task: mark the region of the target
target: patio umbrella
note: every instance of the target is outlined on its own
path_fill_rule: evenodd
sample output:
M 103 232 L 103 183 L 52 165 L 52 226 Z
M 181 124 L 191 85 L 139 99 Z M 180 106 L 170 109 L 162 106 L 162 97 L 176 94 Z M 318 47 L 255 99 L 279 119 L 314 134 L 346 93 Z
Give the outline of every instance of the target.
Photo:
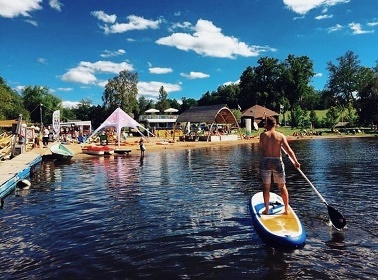
M 170 108 L 163 111 L 166 113 L 173 113 L 178 112 L 178 109 L 172 108 Z
M 147 110 L 146 109 L 145 113 L 155 113 L 159 112 L 159 110 L 152 108 Z

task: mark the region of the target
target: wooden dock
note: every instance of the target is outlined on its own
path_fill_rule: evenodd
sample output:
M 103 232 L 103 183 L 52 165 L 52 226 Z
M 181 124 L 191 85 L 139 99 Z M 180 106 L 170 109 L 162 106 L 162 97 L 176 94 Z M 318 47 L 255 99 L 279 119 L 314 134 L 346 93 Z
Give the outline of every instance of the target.
M 39 167 L 42 161 L 42 156 L 39 154 L 26 152 L 16 156 L 9 160 L 0 161 L 0 197 L 1 201 L 11 192 L 16 188 L 18 182 L 26 178 L 30 177 Z

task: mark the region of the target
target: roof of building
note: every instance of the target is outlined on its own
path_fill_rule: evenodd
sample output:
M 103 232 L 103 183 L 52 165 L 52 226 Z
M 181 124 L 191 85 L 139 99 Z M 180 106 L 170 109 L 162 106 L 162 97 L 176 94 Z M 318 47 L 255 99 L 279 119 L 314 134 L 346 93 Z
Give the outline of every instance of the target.
M 208 123 L 231 124 L 237 124 L 237 120 L 231 110 L 224 104 L 217 105 L 203 106 L 198 106 L 192 107 L 181 114 L 177 118 L 176 122 L 204 122 Z
M 251 117 L 255 119 L 262 119 L 265 117 L 275 116 L 279 116 L 279 114 L 278 113 L 267 108 L 259 105 L 254 105 L 254 106 L 247 109 L 242 112 L 242 116 L 245 117 Z

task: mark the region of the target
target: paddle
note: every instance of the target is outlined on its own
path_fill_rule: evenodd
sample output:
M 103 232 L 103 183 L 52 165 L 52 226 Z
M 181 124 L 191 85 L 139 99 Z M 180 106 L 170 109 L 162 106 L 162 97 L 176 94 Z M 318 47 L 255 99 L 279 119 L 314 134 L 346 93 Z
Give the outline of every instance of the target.
M 336 229 L 340 230 L 344 228 L 346 224 L 346 220 L 341 213 L 340 213 L 334 208 L 330 206 L 319 192 L 307 177 L 300 168 L 296 168 L 304 178 L 309 184 L 322 201 L 327 207 L 330 220 L 333 225 Z M 290 160 L 294 165 L 294 161 L 283 148 L 281 148 L 282 150 Z

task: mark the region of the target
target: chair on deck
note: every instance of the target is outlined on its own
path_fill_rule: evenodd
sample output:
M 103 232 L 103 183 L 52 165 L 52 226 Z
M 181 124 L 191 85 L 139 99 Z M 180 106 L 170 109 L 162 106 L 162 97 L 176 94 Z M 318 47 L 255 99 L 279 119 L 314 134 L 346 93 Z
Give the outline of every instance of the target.
M 108 142 L 107 135 L 100 135 L 100 144 L 103 145 L 108 145 Z

